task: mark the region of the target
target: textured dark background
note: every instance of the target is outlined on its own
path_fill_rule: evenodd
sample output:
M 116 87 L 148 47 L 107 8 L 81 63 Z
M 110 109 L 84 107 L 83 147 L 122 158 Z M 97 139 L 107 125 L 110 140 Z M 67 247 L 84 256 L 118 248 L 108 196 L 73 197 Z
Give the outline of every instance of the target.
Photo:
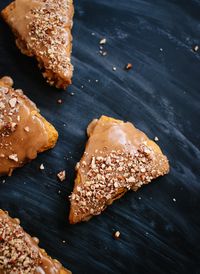
M 200 44 L 200 0 L 194 0 L 81 0 L 75 2 L 73 62 L 75 67 L 73 84 L 66 92 L 57 90 L 48 86 L 43 79 L 33 59 L 21 55 L 15 46 L 13 37 L 7 25 L 0 21 L 0 75 L 11 75 L 15 81 L 15 87 L 22 88 L 31 99 L 36 102 L 43 115 L 55 125 L 60 134 L 59 141 L 55 149 L 42 154 L 36 160 L 15 172 L 11 178 L 6 178 L 6 183 L 2 183 L 4 178 L 0 180 L 0 207 L 9 211 L 11 215 L 19 217 L 24 227 L 30 234 L 38 236 L 41 241 L 41 246 L 75 273 L 80 274 L 106 273 L 163 274 L 161 273 L 200 274 L 200 153 L 199 149 L 200 137 L 200 51 L 196 53 L 192 51 L 193 46 Z M 85 130 L 88 123 L 94 118 L 104 114 L 130 121 L 153 138 L 158 135 L 160 146 L 169 158 L 171 165 L 171 172 L 165 178 L 159 179 L 135 193 L 129 193 L 106 210 L 101 216 L 93 218 L 90 222 L 72 226 L 68 225 L 69 204 L 67 198 L 73 187 L 75 165 L 82 155 L 86 139 Z M 109 54 L 104 57 L 99 55 L 99 39 L 107 37 L 107 43 L 104 47 Z M 67 169 L 67 182 L 61 183 L 56 180 L 57 171 Z M 111 237 L 114 230 L 121 230 L 121 239 L 117 241 Z M 123 70 L 124 65 L 129 62 L 133 64 L 133 69 L 128 72 Z M 0 0 L 0 10 L 11 1 Z M 46 167 L 44 171 L 38 170 L 41 163 Z M 57 105 L 57 99 L 63 99 L 63 105 Z M 113 71 L 112 66 L 116 66 L 117 70 Z M 73 92 L 74 96 L 69 95 Z

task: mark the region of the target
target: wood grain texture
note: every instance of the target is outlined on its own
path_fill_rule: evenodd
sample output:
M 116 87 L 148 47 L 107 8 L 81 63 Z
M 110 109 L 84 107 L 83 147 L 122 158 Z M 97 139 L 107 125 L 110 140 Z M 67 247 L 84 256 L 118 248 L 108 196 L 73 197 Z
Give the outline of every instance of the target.
M 112 0 L 76 0 L 75 5 L 73 61 L 75 68 L 73 84 L 67 91 L 59 91 L 48 86 L 43 79 L 33 60 L 20 54 L 14 43 L 14 39 L 7 25 L 0 20 L 0 76 L 9 75 L 15 80 L 15 87 L 22 88 L 25 92 L 38 106 L 45 117 L 55 125 L 61 136 L 55 149 L 42 154 L 36 160 L 15 172 L 11 178 L 6 178 L 6 183 L 2 183 L 4 178 L 0 179 L 0 207 L 9 211 L 11 215 L 19 217 L 26 231 L 40 238 L 41 244 L 51 256 L 57 258 L 74 273 L 81 274 L 105 273 L 164 274 L 174 273 L 183 274 L 200 274 L 200 217 L 200 172 L 199 168 L 200 156 L 200 108 L 199 104 L 200 100 L 200 52 L 194 53 L 191 48 L 200 43 L 200 0 L 169 0 L 128 0 L 124 1 Z M 68 222 L 69 204 L 67 198 L 73 187 L 75 165 L 82 155 L 86 139 L 85 129 L 89 122 L 103 114 L 125 120 L 131 121 L 151 138 L 158 136 L 160 146 L 169 159 L 171 166 L 170 174 L 145 187 L 136 193 L 129 193 L 109 208 L 100 216 L 80 225 L 70 226 Z M 108 53 L 105 57 L 99 56 L 99 40 L 104 37 L 108 38 L 105 48 Z M 67 182 L 59 183 L 56 178 L 57 171 L 67 169 Z M 111 237 L 114 230 L 121 230 L 121 238 L 117 241 Z M 123 69 L 124 65 L 129 62 L 133 64 L 133 69 L 128 72 Z M 0 10 L 11 1 L 1 0 Z M 44 171 L 38 170 L 41 163 L 46 167 Z M 64 104 L 57 104 L 57 99 L 62 99 Z M 117 70 L 113 71 L 112 66 L 116 66 Z M 71 96 L 72 91 L 75 95 Z

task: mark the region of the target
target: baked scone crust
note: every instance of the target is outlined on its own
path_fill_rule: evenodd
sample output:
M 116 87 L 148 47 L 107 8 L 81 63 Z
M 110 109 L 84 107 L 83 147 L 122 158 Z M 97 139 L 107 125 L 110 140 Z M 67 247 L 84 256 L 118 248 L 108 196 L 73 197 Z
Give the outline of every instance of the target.
M 53 259 L 49 256 L 47 254 L 44 249 L 39 248 L 38 244 L 39 242 L 38 238 L 33 238 L 23 230 L 18 219 L 14 219 L 9 216 L 8 213 L 0 209 L 0 274 L 12 274 L 16 273 L 23 274 L 39 274 L 43 273 L 48 274 L 70 274 L 71 272 L 63 267 L 58 261 Z
M 40 68 L 42 69 L 44 78 L 46 78 L 48 83 L 62 89 L 64 89 L 71 84 L 71 80 L 73 73 L 73 67 L 71 63 L 72 39 L 71 31 L 73 23 L 73 15 L 74 13 L 73 0 L 15 0 L 4 9 L 1 13 L 3 18 L 11 28 L 16 37 L 16 44 L 23 54 L 30 56 L 34 56 L 37 60 Z
M 37 154 L 54 147 L 58 138 L 58 134 L 56 130 L 45 118 L 41 116 L 35 104 L 24 95 L 22 90 L 12 88 L 13 80 L 9 77 L 4 77 L 0 79 L 0 175 L 11 175 L 14 169 L 22 166 L 27 162 L 37 157 Z
M 70 197 L 71 205 L 69 218 L 70 224 L 89 220 L 92 216 L 100 214 L 108 205 L 112 204 L 114 200 L 118 199 L 122 196 L 129 190 L 137 191 L 142 185 L 147 184 L 152 180 L 169 172 L 169 164 L 166 156 L 164 156 L 158 145 L 147 137 L 143 132 L 135 128 L 133 124 L 108 117 L 103 116 L 98 120 L 93 120 L 89 125 L 87 131 L 89 139 L 86 145 L 85 152 L 77 166 L 77 175 L 72 195 Z

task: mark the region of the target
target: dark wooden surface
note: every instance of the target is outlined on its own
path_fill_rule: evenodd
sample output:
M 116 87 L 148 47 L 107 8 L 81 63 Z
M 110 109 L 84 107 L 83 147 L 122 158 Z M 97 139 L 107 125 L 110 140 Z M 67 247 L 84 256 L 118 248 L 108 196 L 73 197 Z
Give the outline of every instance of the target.
M 41 75 L 34 60 L 22 55 L 15 46 L 13 37 L 7 25 L 0 21 L 0 75 L 11 75 L 15 81 L 15 87 L 23 89 L 26 93 L 38 106 L 45 117 L 55 125 L 60 135 L 56 148 L 40 155 L 36 160 L 15 172 L 11 178 L 0 178 L 0 207 L 9 211 L 12 216 L 19 217 L 25 229 L 31 234 L 40 238 L 42 247 L 51 255 L 58 259 L 75 274 L 106 273 L 160 274 L 165 273 L 200 274 L 200 153 L 199 148 L 200 136 L 200 52 L 192 52 L 193 46 L 200 45 L 200 0 L 128 0 L 124 1 L 114 0 L 76 0 L 75 4 L 73 62 L 75 67 L 73 85 L 66 91 L 59 91 L 47 85 Z M 86 139 L 85 130 L 89 122 L 103 114 L 130 121 L 153 138 L 158 135 L 160 146 L 169 158 L 171 166 L 170 174 L 153 182 L 136 193 L 129 193 L 99 216 L 94 218 L 90 222 L 72 226 L 68 224 L 69 203 L 67 198 L 73 187 L 75 165 L 82 155 Z M 108 40 L 104 48 L 108 53 L 106 57 L 99 56 L 99 40 L 105 36 Z M 57 171 L 67 169 L 67 182 L 59 183 L 56 178 Z M 121 230 L 121 238 L 117 241 L 111 237 L 114 230 Z M 133 63 L 133 69 L 127 73 L 123 68 L 127 62 Z M 1 0 L 0 10 L 11 1 Z M 44 171 L 38 170 L 41 163 L 46 167 Z M 63 99 L 63 104 L 57 105 L 57 99 Z M 113 71 L 112 66 L 116 66 L 117 70 Z M 73 92 L 74 96 L 69 95 Z

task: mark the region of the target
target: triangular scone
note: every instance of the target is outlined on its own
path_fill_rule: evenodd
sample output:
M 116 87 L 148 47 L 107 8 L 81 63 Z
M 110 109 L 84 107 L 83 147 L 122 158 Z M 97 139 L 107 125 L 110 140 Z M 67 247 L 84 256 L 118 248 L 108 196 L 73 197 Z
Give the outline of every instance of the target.
M 4 19 L 9 25 L 13 31 L 16 37 L 16 43 L 21 52 L 29 56 L 35 56 L 39 64 L 39 66 L 43 71 L 43 75 L 47 80 L 50 85 L 54 85 L 58 88 L 66 88 L 71 82 L 73 71 L 73 67 L 71 63 L 72 38 L 71 31 L 73 20 L 74 9 L 73 6 L 73 0 L 15 0 L 4 9 L 1 13 Z
M 88 137 L 89 137 L 83 157 L 77 165 L 77 175 L 73 192 L 70 197 L 71 205 L 69 220 L 72 224 L 90 219 L 94 215 L 98 215 L 109 205 L 116 199 L 120 198 L 127 191 L 131 189 L 135 191 L 144 184 L 148 184 L 152 180 L 169 172 L 169 166 L 167 158 L 162 153 L 159 147 L 142 132 L 134 127 L 131 123 L 118 120 L 104 116 L 99 119 L 92 121 L 88 128 Z
M 44 274 L 70 274 L 71 272 L 63 267 L 57 260 L 55 260 L 48 256 L 44 249 L 39 248 L 38 244 L 39 242 L 37 238 L 33 238 L 24 231 L 20 224 L 19 220 L 11 218 L 7 213 L 0 209 L 0 274 L 7 273 L 39 274 L 43 273 Z
M 10 77 L 4 77 L 0 79 L 0 175 L 11 175 L 14 169 L 22 166 L 27 162 L 35 158 L 39 152 L 42 152 L 53 147 L 56 143 L 58 136 L 58 134 L 54 127 L 41 116 L 35 104 L 26 97 L 21 90 L 15 90 L 12 88 L 13 82 Z

